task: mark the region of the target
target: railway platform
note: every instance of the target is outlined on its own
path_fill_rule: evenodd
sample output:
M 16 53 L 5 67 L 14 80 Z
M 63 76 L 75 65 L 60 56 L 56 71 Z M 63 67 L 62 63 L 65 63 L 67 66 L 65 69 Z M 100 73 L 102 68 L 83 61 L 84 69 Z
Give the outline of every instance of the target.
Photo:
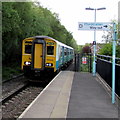
M 46 87 L 36 98 L 27 108 L 19 117 L 18 119 L 25 118 L 114 118 L 118 119 L 118 108 L 116 104 L 112 104 L 111 102 L 111 98 L 108 94 L 104 88 L 96 79 L 96 77 L 93 77 L 92 74 L 88 73 L 84 73 L 68 71 L 61 71 Z

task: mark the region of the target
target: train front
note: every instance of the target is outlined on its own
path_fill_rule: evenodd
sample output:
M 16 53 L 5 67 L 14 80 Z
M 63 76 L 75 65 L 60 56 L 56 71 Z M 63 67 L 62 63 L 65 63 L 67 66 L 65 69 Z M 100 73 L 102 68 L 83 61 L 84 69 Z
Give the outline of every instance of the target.
M 22 45 L 22 69 L 24 72 L 26 76 L 34 75 L 36 73 L 41 73 L 39 74 L 47 72 L 47 74 L 50 73 L 46 71 L 55 72 L 56 70 L 56 44 L 54 40 L 52 38 L 39 36 L 38 37 L 36 36 L 37 37 L 28 38 L 24 39 Z

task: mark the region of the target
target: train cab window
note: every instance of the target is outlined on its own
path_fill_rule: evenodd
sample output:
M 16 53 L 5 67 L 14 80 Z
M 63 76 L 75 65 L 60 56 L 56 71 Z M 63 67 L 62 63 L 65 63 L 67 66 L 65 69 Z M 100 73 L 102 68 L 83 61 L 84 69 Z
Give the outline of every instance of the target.
M 64 55 L 67 55 L 67 52 L 65 50 Z
M 54 55 L 54 46 L 47 46 L 47 55 Z
M 32 45 L 25 45 L 25 53 L 30 54 L 31 54 L 32 49 L 31 51 L 32 48 Z

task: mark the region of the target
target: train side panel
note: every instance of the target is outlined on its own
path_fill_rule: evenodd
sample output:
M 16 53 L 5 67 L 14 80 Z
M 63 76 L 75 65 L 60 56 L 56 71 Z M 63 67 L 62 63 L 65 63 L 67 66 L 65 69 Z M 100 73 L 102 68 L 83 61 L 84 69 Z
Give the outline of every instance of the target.
M 56 51 L 57 46 L 56 42 L 50 39 L 45 39 L 46 43 L 46 54 L 45 67 L 47 69 L 53 70 L 55 73 L 56 69 L 56 63 L 57 65 L 56 60 L 57 49 Z
M 60 56 L 61 58 L 60 53 L 60 46 L 57 42 L 56 44 L 56 69 L 57 71 L 60 67 L 60 63 L 61 65 L 60 60 Z
M 23 71 L 27 71 L 25 72 L 29 74 L 28 75 L 35 72 L 42 71 L 45 73 L 47 72 L 45 71 L 51 71 L 55 72 L 60 70 L 63 66 L 67 66 L 70 61 L 72 61 L 73 57 L 73 48 L 70 47 L 50 37 L 46 36 L 34 36 L 36 37 L 27 38 L 23 40 L 22 45 L 22 63 L 21 67 Z
M 56 51 L 56 70 L 60 69 L 58 68 L 66 67 L 73 59 L 73 54 L 72 56 L 73 52 L 73 48 L 70 47 L 66 45 L 59 42 L 57 42 Z
M 30 67 L 29 67 L 31 64 L 31 55 L 32 43 L 33 39 L 31 38 L 27 39 L 24 39 L 22 42 L 22 63 L 21 67 L 22 71 L 24 69 L 30 69 Z

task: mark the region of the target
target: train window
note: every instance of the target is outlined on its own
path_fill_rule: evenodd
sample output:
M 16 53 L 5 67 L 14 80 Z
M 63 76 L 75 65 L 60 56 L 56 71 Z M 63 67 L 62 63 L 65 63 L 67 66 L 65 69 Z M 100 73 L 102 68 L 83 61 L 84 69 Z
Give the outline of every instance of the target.
M 63 52 L 62 46 L 61 48 L 61 54 L 60 52 L 61 56 Z
M 70 54 L 69 50 L 68 52 L 68 56 Z
M 28 43 L 32 44 L 32 41 L 27 41 L 24 43 Z
M 66 48 L 64 48 L 64 55 L 68 54 L 66 52 Z
M 67 53 L 68 52 L 64 51 L 64 55 L 67 55 Z
M 25 45 L 25 53 L 30 54 L 31 54 L 32 49 L 31 51 L 32 48 L 32 45 Z
M 47 46 L 47 55 L 54 55 L 54 46 Z

